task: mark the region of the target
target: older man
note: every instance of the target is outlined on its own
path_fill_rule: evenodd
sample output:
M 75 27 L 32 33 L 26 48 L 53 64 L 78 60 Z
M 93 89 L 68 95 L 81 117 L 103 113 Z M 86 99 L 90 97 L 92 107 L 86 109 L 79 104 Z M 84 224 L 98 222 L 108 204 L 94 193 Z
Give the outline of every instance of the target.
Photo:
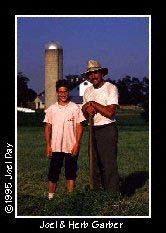
M 116 123 L 115 112 L 118 105 L 118 91 L 116 86 L 106 81 L 102 78 L 108 73 L 108 68 L 102 68 L 99 62 L 94 60 L 90 60 L 87 64 L 87 71 L 83 73 L 82 72 L 82 76 L 87 78 L 93 85 L 86 89 L 83 97 L 84 103 L 82 109 L 85 117 L 94 116 L 94 125 L 93 130 L 94 134 L 93 149 L 93 179 L 93 185 L 95 190 L 102 187 L 106 190 L 113 192 L 115 191 L 119 191 L 119 178 L 117 162 L 117 149 L 118 135 L 118 131 Z

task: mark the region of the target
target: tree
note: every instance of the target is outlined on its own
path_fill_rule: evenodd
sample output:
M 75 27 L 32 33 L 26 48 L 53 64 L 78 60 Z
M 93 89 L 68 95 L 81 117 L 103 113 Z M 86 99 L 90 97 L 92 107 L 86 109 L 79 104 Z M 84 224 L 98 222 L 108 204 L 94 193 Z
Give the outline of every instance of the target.
M 29 102 L 33 102 L 36 97 L 37 97 L 37 93 L 32 89 L 29 89 L 29 87 L 27 93 L 28 91 L 28 100 Z
M 142 82 L 143 84 L 143 95 L 142 108 L 144 109 L 144 113 L 143 111 L 141 115 L 147 122 L 149 119 L 149 79 L 146 77 L 144 77 Z
M 130 90 L 131 100 L 131 104 L 137 105 L 138 104 L 142 103 L 143 99 L 143 85 L 141 81 L 137 78 L 133 77 L 131 81 Z
M 24 75 L 23 74 L 22 72 L 18 72 L 17 79 L 17 104 L 18 106 L 27 107 L 27 103 L 34 100 L 34 99 L 37 95 L 35 91 L 31 89 L 28 88 L 28 86 L 29 78 Z
M 66 76 L 67 81 L 69 82 L 69 86 L 70 90 L 71 90 L 80 84 L 83 80 L 83 78 L 79 75 L 72 75 L 70 74 Z
M 117 82 L 117 85 L 119 93 L 119 104 L 131 104 L 131 100 L 130 96 L 131 97 L 130 93 L 131 89 L 131 77 L 129 76 L 124 77 L 123 79 L 119 79 Z

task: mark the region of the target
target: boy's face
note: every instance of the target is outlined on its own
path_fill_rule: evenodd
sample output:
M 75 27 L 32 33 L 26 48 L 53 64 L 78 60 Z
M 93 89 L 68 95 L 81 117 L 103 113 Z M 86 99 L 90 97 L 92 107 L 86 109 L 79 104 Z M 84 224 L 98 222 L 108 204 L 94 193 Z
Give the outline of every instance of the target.
M 60 87 L 59 89 L 58 87 L 57 94 L 59 103 L 60 102 L 67 102 L 68 100 L 69 94 L 69 90 L 65 87 Z

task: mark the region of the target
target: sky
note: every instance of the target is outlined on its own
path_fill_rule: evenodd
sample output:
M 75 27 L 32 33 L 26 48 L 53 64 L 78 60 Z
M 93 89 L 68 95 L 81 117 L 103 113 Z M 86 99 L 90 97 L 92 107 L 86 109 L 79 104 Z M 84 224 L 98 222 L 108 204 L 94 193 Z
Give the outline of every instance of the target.
M 144 77 L 149 77 L 149 26 L 150 20 L 148 16 L 144 15 L 142 17 L 136 16 L 104 16 L 106 15 L 98 16 L 74 16 L 69 15 L 64 17 L 56 15 L 52 16 L 33 16 L 16 16 L 16 28 L 17 60 L 16 62 L 17 72 L 22 72 L 25 76 L 29 78 L 28 87 L 39 93 L 44 90 L 44 61 L 45 45 L 52 41 L 57 42 L 63 47 L 63 79 L 68 75 L 79 75 L 86 71 L 86 64 L 88 60 L 93 59 L 99 61 L 102 67 L 108 68 L 109 74 L 104 77 L 114 80 L 122 79 L 127 75 L 141 79 Z

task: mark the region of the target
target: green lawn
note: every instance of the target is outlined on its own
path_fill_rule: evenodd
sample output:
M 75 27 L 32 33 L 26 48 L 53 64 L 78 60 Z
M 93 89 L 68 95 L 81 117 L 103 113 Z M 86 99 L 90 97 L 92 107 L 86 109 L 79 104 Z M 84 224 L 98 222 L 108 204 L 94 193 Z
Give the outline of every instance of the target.
M 17 155 L 17 206 L 18 216 L 149 216 L 149 133 L 148 124 L 143 121 L 138 110 L 118 110 L 117 116 L 119 131 L 118 154 L 118 161 L 119 171 L 121 178 L 122 195 L 112 194 L 102 190 L 97 192 L 89 190 L 89 173 L 88 150 L 88 130 L 86 126 L 85 128 L 81 144 L 80 153 L 78 163 L 79 167 L 77 180 L 74 193 L 70 194 L 66 192 L 66 182 L 64 176 L 64 172 L 63 168 L 62 171 L 55 198 L 51 201 L 47 201 L 47 175 L 49 162 L 46 158 L 45 154 L 44 127 L 18 127 L 17 144 L 18 142 Z

